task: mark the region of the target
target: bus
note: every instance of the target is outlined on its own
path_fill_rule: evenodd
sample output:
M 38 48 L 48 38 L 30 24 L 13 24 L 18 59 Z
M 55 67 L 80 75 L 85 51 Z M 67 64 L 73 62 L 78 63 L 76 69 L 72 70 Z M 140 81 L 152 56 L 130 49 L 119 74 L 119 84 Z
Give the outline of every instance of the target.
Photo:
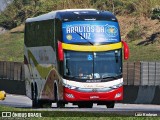
M 94 9 L 66 9 L 64 10 L 60 10 L 54 11 L 32 18 L 28 18 L 25 23 L 24 50 L 25 83 L 26 87 L 26 94 L 32 101 L 32 107 L 51 107 L 52 103 L 56 103 L 58 108 L 65 107 L 65 104 L 72 103 L 80 108 L 92 108 L 93 104 L 102 105 L 106 105 L 107 108 L 114 108 L 115 102 L 119 101 L 123 99 L 123 87 L 122 64 L 122 55 L 126 61 L 129 56 L 129 49 L 127 43 L 121 40 L 119 24 L 116 17 L 112 13 L 108 11 L 101 11 Z

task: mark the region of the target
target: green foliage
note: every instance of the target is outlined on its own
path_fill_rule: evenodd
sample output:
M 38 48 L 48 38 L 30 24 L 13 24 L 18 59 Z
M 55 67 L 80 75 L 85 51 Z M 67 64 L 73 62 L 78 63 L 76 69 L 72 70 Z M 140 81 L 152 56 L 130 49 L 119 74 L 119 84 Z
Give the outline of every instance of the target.
M 142 31 L 142 29 L 138 26 L 137 25 L 127 34 L 127 38 L 130 40 L 134 40 L 141 39 Z
M 153 8 L 157 5 L 160 5 L 160 1 L 158 0 L 91 0 L 91 2 L 95 7 L 96 8 L 103 10 L 107 10 L 113 12 L 114 14 L 118 14 L 123 15 L 123 14 L 138 15 L 142 15 L 148 17 L 152 16 L 151 15 L 152 9 Z
M 53 10 L 63 9 L 80 8 L 94 8 L 102 10 L 107 10 L 112 12 L 115 14 L 119 14 L 121 15 L 125 14 L 136 15 L 142 15 L 147 17 L 151 17 L 151 15 L 154 19 L 158 14 L 159 17 L 159 13 L 155 12 L 154 11 L 152 15 L 152 8 L 155 8 L 156 4 L 160 6 L 160 0 L 14 0 L 12 4 L 10 4 L 4 12 L 0 13 L 0 26 L 2 26 L 8 29 L 14 28 L 22 23 L 27 19 L 25 18 L 37 16 L 42 14 L 45 13 L 49 12 Z
M 1 34 L 0 37 L 0 50 L 1 52 L 0 57 L 0 61 L 18 61 L 22 62 L 23 60 L 23 56 L 24 52 L 23 54 L 24 38 L 23 39 L 24 35 L 23 33 L 4 33 L 6 34 Z
M 154 19 L 160 19 L 160 6 L 156 6 L 156 7 L 152 9 L 152 14 L 151 18 Z
M 159 61 L 160 59 L 160 51 L 159 47 L 160 48 L 157 44 L 158 43 L 151 44 L 146 46 L 142 46 L 136 45 L 140 42 L 138 41 L 133 41 L 128 43 L 130 51 L 130 57 L 128 61 L 130 62 L 131 60 L 131 62 L 136 61 Z
M 160 0 L 14 0 L 14 2 L 8 6 L 4 12 L 0 13 L 0 26 L 2 26 L 8 29 L 11 29 L 25 22 L 25 20 L 29 17 L 33 17 L 52 11 L 52 10 L 78 8 L 94 8 L 102 10 L 107 10 L 112 12 L 117 15 L 122 15 L 139 16 L 151 17 L 154 19 L 159 19 L 160 15 Z M 134 28 L 129 31 L 127 35 L 128 39 L 132 41 L 132 42 L 129 43 L 131 51 L 131 55 L 130 61 L 147 60 L 158 60 L 160 59 L 159 55 L 160 53 L 158 45 L 155 46 L 156 43 L 143 47 L 137 46 L 133 43 L 138 41 L 133 41 L 134 40 L 141 39 L 143 29 L 139 26 L 135 24 Z M 23 61 L 23 40 L 24 34 L 22 33 L 15 33 L 13 34 L 9 33 L 5 33 L 7 34 L 0 35 L 0 39 L 1 45 L 0 49 L 2 53 L 0 56 L 0 60 L 15 61 Z

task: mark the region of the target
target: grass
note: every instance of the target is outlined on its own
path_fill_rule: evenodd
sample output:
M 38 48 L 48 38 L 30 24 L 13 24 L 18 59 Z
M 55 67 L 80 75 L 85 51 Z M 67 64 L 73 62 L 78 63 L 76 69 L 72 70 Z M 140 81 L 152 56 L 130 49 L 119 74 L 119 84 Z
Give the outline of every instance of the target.
M 0 37 L 0 50 L 1 52 L 0 57 L 0 61 L 18 61 L 22 62 L 23 60 L 23 51 L 24 37 L 23 39 L 24 34 L 22 33 L 12 33 L 8 32 L 4 34 L 1 34 Z
M 129 61 L 133 61 L 131 62 L 136 61 L 160 61 L 160 48 L 159 50 L 160 46 L 159 47 L 158 43 L 150 44 L 145 46 L 143 45 L 136 45 L 141 41 L 139 40 L 135 40 L 137 41 L 133 41 L 128 43 L 130 50 L 130 56 Z
M 34 120 L 156 120 L 159 118 L 153 117 L 153 119 L 150 117 L 146 118 L 148 117 L 97 117 L 99 118 L 91 117 L 64 117 L 54 118 L 56 117 L 53 118 L 49 117 L 51 118 L 45 117 L 47 118 L 38 118 Z
M 129 120 L 152 120 L 150 119 L 155 120 L 159 117 L 137 117 L 131 116 L 129 117 L 120 115 L 112 114 L 110 112 L 110 114 L 104 111 L 105 112 L 100 113 L 94 112 L 96 113 L 92 112 L 88 112 L 82 111 L 84 112 L 79 112 L 73 111 L 75 112 L 59 111 L 48 111 L 46 110 L 42 111 L 38 111 L 30 109 L 26 109 L 18 108 L 8 107 L 1 105 L 0 106 L 0 118 L 2 113 L 2 111 L 8 111 L 13 113 L 14 112 L 21 113 L 25 113 L 29 111 L 31 113 L 40 113 L 38 112 L 42 113 L 42 118 L 31 118 L 34 120 L 54 120 L 52 119 L 57 120 L 126 120 L 124 119 Z M 44 116 L 46 117 L 43 117 Z
M 22 109 L 11 107 L 6 106 L 2 105 L 0 105 L 0 111 L 21 111 Z

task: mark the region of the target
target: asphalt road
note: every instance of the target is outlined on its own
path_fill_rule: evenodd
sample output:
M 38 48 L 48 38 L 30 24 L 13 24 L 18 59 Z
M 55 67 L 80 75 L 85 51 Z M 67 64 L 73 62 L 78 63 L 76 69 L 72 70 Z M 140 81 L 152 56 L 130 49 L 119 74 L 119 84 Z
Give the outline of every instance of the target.
M 56 108 L 56 104 L 54 103 L 52 104 L 52 108 L 46 108 L 34 109 L 38 111 L 44 110 L 51 111 L 77 111 L 100 112 L 113 113 L 127 115 L 134 115 L 140 112 L 151 113 L 150 115 L 156 115 L 160 116 L 160 105 L 154 105 L 136 104 L 127 104 L 117 103 L 115 104 L 115 108 L 111 108 L 107 109 L 106 106 L 102 105 L 98 105 L 94 104 L 93 108 L 78 108 L 78 106 L 70 104 L 67 104 L 65 108 Z M 28 97 L 19 95 L 15 95 L 7 94 L 7 96 L 5 100 L 4 101 L 0 101 L 0 105 L 13 106 L 11 107 L 22 108 L 30 108 L 31 110 L 31 101 Z

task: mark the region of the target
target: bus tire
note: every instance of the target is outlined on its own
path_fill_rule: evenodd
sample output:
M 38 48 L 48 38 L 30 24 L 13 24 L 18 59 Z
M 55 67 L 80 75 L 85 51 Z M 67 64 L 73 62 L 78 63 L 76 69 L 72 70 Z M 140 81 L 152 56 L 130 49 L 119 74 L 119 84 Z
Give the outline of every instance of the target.
M 33 88 L 33 84 L 31 88 L 32 92 L 32 107 L 34 108 L 38 108 L 42 107 L 42 105 L 40 101 L 38 99 L 38 92 L 36 84 Z
M 89 102 L 80 102 L 79 104 L 78 102 L 78 107 L 81 108 L 92 108 L 93 107 L 93 103 Z
M 65 107 L 65 103 L 61 101 L 57 101 L 57 108 L 64 108 Z
M 48 101 L 39 101 L 39 107 L 46 108 L 51 108 L 52 106 L 52 102 Z
M 31 91 L 32 101 L 32 107 L 35 108 L 36 108 L 37 104 L 37 102 L 35 96 L 36 96 L 35 93 L 35 89 L 32 83 L 31 87 Z
M 54 90 L 56 105 L 57 103 L 57 108 L 64 108 L 65 107 L 65 103 L 64 102 L 59 100 L 58 97 L 59 97 L 58 94 L 57 86 L 55 85 L 54 84 L 55 92 Z
M 109 108 L 114 108 L 115 104 L 115 102 L 110 102 L 108 103 L 107 103 L 106 107 Z

